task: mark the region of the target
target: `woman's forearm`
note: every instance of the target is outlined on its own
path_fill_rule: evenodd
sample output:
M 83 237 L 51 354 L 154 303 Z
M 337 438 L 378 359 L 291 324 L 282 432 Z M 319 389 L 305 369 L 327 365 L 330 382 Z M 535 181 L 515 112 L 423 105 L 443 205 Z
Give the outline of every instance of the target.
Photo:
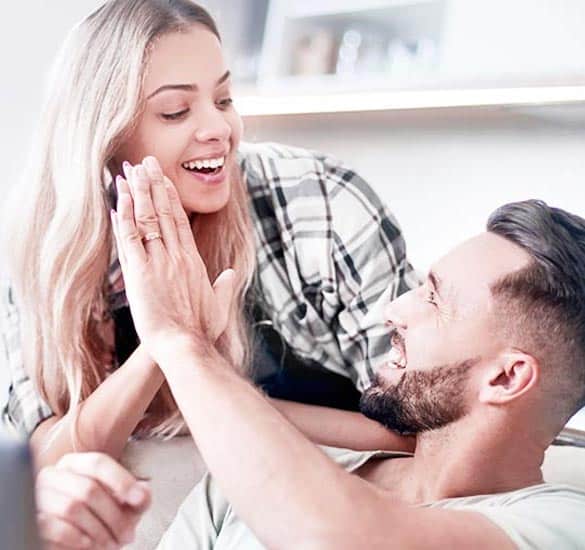
M 164 381 L 164 375 L 140 345 L 124 364 L 104 381 L 79 407 L 74 435 L 72 423 L 74 420 L 72 416 L 66 416 L 57 420 L 51 419 L 44 422 L 36 429 L 31 438 L 31 442 L 35 455 L 36 464 L 38 468 L 55 463 L 65 454 L 76 451 L 98 451 L 106 453 L 114 458 L 119 458 L 129 437 L 143 417 L 146 410 Z
M 341 410 L 333 408 L 311 405 L 276 399 L 270 399 L 274 407 L 312 441 L 318 444 L 360 450 L 388 450 L 413 452 L 415 444 L 414 438 L 399 435 L 389 431 L 380 424 L 364 416 L 360 413 Z

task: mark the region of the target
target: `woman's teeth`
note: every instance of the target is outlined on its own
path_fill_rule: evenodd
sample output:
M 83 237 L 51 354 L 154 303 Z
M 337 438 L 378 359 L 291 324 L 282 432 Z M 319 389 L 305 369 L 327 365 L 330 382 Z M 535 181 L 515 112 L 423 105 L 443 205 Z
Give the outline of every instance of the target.
M 225 161 L 225 157 L 218 157 L 220 158 L 213 159 L 197 160 L 183 163 L 182 166 L 184 168 L 191 171 L 205 171 L 207 172 L 214 171 L 219 168 L 223 167 Z
M 402 369 L 406 368 L 406 359 L 403 355 L 398 347 L 393 347 L 388 354 L 388 365 L 394 368 Z

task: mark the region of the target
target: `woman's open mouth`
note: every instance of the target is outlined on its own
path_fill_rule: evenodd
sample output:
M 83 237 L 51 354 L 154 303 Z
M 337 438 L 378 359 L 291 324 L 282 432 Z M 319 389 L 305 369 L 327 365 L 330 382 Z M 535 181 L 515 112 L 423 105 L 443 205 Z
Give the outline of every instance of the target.
M 217 184 L 222 182 L 224 178 L 224 172 L 226 156 L 221 157 L 189 161 L 181 164 L 182 168 L 205 183 L 212 184 Z

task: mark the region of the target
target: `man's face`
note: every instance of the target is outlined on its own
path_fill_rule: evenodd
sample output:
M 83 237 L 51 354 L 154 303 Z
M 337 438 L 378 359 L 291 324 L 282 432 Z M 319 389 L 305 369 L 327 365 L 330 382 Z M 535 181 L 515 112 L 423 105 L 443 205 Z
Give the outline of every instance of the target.
M 362 396 L 361 409 L 364 414 L 401 433 L 417 433 L 442 427 L 461 418 L 471 406 L 483 367 L 497 356 L 504 344 L 496 335 L 497 317 L 494 313 L 494 301 L 491 294 L 491 285 L 507 274 L 525 267 L 531 259 L 520 247 L 492 233 L 484 233 L 467 241 L 442 258 L 431 270 L 424 285 L 406 294 L 389 304 L 385 313 L 393 346 L 386 363 L 377 373 L 377 380 Z

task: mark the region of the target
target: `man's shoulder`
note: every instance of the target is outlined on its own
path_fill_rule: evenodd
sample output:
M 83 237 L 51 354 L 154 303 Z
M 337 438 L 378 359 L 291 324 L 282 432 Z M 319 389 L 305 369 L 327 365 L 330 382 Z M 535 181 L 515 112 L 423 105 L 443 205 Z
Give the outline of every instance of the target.
M 462 511 L 479 513 L 503 530 L 519 549 L 582 548 L 585 537 L 585 491 L 577 487 L 558 484 L 544 483 L 527 487 L 506 493 L 451 499 L 434 503 L 438 507 L 455 509 Z
M 473 507 L 500 507 L 533 506 L 549 506 L 552 502 L 564 503 L 577 503 L 582 506 L 585 514 L 585 490 L 579 487 L 555 483 L 542 483 L 507 492 L 446 499 L 435 502 L 431 506 L 460 508 Z

